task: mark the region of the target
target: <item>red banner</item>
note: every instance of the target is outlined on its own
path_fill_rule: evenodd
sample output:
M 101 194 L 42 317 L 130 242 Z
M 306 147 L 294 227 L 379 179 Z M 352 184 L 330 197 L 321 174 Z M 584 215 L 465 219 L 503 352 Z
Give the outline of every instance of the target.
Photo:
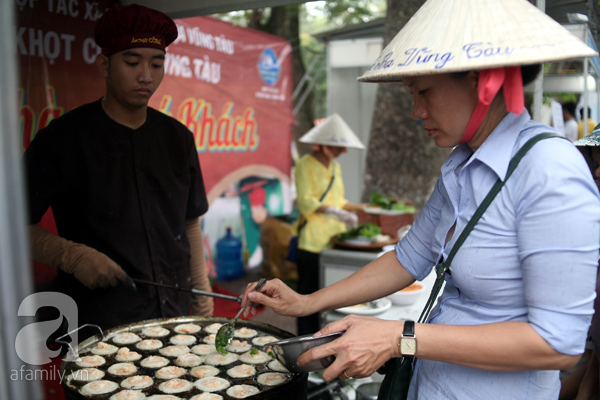
M 292 136 L 292 74 L 291 47 L 285 39 L 233 25 L 210 17 L 195 17 L 176 21 L 179 33 L 178 40 L 168 48 L 163 82 L 151 100 L 150 105 L 178 119 L 194 133 L 207 191 L 211 202 L 231 184 L 251 175 L 269 174 L 288 181 L 291 165 L 290 144 Z M 27 148 L 37 131 L 45 127 L 51 120 L 80 105 L 96 100 L 104 95 L 106 85 L 95 64 L 98 49 L 93 38 L 94 25 L 111 1 L 49 0 L 45 2 L 18 0 L 17 48 L 19 55 L 20 84 L 19 95 L 23 150 Z
M 247 176 L 268 173 L 281 178 L 289 176 L 291 165 L 290 145 L 293 121 L 291 94 L 293 89 L 291 47 L 285 39 L 240 27 L 209 17 L 194 17 L 176 21 L 179 34 L 178 39 L 168 49 L 165 66 L 166 75 L 164 81 L 152 98 L 151 105 L 181 121 L 194 133 L 197 147 L 203 169 L 205 182 L 211 202 L 231 184 Z
M 78 106 L 98 99 L 104 95 L 105 82 L 94 63 L 98 50 L 93 38 L 94 27 L 97 21 L 112 1 L 104 0 L 92 2 L 73 0 L 50 0 L 43 2 L 28 0 L 21 0 L 17 2 L 17 50 L 19 57 L 20 86 L 19 91 L 21 126 L 23 150 L 27 148 L 37 131 L 45 127 L 53 119 Z

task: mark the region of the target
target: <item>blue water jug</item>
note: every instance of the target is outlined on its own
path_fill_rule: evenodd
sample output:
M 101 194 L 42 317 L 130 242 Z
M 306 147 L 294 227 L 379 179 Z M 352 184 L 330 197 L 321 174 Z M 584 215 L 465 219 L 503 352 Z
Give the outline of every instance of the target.
M 242 255 L 242 243 L 240 239 L 232 235 L 230 226 L 229 228 L 228 226 L 226 235 L 217 242 L 216 246 L 217 250 L 217 256 L 216 267 L 218 280 L 227 280 L 236 279 L 244 276 L 245 273 Z

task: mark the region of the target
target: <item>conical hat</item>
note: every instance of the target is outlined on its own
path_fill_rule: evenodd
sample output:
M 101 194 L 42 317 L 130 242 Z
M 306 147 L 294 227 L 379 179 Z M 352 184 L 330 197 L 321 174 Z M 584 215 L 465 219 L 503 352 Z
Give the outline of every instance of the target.
M 574 142 L 574 145 L 579 146 L 590 146 L 595 147 L 600 146 L 600 124 L 598 124 L 594 129 L 591 134 L 580 139 Z
M 298 140 L 302 143 L 319 144 L 331 146 L 345 147 L 350 148 L 365 149 L 365 147 L 344 120 L 337 114 L 333 114 L 320 124 L 314 127 Z
M 550 17 L 526 0 L 427 0 L 396 36 L 385 48 L 379 57 L 358 80 L 363 81 L 398 81 L 404 76 L 411 76 L 485 69 L 509 66 L 532 64 L 596 56 L 596 52 Z

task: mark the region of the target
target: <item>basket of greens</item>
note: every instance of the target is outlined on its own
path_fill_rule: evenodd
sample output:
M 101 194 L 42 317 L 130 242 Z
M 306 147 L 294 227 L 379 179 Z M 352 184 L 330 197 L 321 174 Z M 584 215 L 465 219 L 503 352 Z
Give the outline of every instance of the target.
M 373 191 L 372 190 L 369 205 L 365 208 L 365 212 L 373 214 L 385 214 L 389 215 L 410 214 L 414 214 L 415 208 L 411 203 L 404 200 L 385 196 Z
M 381 227 L 371 222 L 367 222 L 358 225 L 358 226 L 335 236 L 332 240 L 333 244 L 345 247 L 356 247 L 379 248 L 383 246 L 397 241 L 397 238 L 382 233 Z

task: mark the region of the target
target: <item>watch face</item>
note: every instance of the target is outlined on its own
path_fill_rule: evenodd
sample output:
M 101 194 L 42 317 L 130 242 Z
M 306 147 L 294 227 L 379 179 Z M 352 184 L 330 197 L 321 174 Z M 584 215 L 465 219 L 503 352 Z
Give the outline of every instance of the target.
M 400 344 L 400 350 L 402 354 L 402 355 L 406 355 L 413 356 L 416 354 L 416 338 L 407 338 L 405 337 L 401 339 Z

